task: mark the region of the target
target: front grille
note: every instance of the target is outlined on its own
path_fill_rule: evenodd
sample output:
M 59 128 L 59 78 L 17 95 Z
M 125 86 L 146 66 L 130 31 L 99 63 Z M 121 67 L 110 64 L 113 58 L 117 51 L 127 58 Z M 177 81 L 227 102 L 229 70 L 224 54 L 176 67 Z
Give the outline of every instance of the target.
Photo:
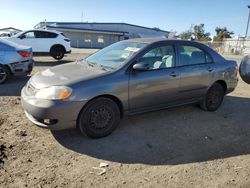
M 38 89 L 34 87 L 31 83 L 28 83 L 26 87 L 26 91 L 28 95 L 33 96 L 38 92 Z

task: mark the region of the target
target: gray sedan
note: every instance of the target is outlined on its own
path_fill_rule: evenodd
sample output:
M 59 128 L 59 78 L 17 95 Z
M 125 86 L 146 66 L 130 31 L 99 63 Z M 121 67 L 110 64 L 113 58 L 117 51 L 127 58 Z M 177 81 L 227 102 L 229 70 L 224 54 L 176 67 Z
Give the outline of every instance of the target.
M 19 45 L 4 39 L 0 39 L 0 84 L 4 83 L 10 76 L 15 75 L 13 76 L 21 75 L 25 75 L 29 74 L 32 70 L 33 66 L 33 59 L 32 48 L 30 47 Z
M 176 40 L 148 39 L 133 39 L 116 43 L 99 51 L 80 61 L 53 67 L 46 70 L 33 76 L 22 90 L 22 105 L 27 116 L 34 124 L 50 129 L 55 130 L 77 127 L 83 133 L 90 137 L 95 138 L 103 137 L 109 135 L 117 126 L 121 118 L 128 115 L 157 110 L 186 104 L 199 103 L 202 109 L 209 111 L 214 111 L 218 109 L 222 102 L 225 94 L 232 92 L 235 88 L 238 82 L 237 73 L 237 65 L 235 61 L 226 60 L 220 55 L 205 45 L 196 42 Z

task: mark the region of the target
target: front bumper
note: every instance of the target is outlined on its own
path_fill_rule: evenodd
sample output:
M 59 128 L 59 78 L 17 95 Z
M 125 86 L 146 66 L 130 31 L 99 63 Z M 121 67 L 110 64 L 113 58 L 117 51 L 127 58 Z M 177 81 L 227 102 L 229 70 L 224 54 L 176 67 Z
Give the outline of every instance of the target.
M 78 115 L 85 104 L 87 102 L 81 101 L 76 101 L 78 102 L 70 101 L 57 101 L 47 100 L 37 99 L 33 97 L 35 96 L 27 96 L 25 90 L 26 90 L 25 86 L 22 90 L 21 95 L 21 100 L 22 106 L 28 119 L 35 124 L 40 127 L 46 128 L 52 130 L 60 130 L 72 128 L 75 128 L 78 116 Z M 52 121 L 52 123 L 47 123 L 47 119 Z
M 32 59 L 23 61 L 19 62 L 13 63 L 10 64 L 10 68 L 13 74 L 13 75 L 17 76 L 22 75 L 26 75 L 31 73 L 33 69 L 34 64 L 34 60 Z

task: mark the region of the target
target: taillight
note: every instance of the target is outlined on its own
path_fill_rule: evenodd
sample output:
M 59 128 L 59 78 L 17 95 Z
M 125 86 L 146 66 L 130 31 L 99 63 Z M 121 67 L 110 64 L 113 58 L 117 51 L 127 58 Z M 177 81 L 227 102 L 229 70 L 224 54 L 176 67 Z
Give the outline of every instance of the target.
M 69 42 L 71 41 L 68 39 L 64 39 L 64 41 Z
M 28 57 L 32 54 L 30 52 L 24 51 L 19 51 L 18 53 L 23 57 Z

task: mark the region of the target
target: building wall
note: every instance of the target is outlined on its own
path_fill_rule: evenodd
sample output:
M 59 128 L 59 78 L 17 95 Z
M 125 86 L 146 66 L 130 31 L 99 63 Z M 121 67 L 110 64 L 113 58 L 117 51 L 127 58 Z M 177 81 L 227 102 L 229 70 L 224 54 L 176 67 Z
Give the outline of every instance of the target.
M 250 52 L 250 40 L 246 40 L 242 38 L 238 39 L 225 39 L 222 44 L 223 51 L 224 53 L 237 54 L 249 54 Z
M 100 34 L 89 33 L 81 32 L 63 31 L 64 35 L 71 39 L 71 47 L 84 48 L 102 48 L 109 45 L 114 43 L 120 41 L 120 37 L 116 35 Z
M 129 38 L 150 38 L 167 37 L 169 32 L 150 28 L 123 23 L 81 23 L 53 22 L 55 23 L 50 22 L 45 24 L 47 24 L 47 29 L 55 30 L 63 32 L 67 37 L 71 39 L 71 43 L 72 47 L 89 48 L 102 48 L 121 40 Z M 35 26 L 35 28 L 41 28 L 45 26 L 44 24 L 40 23 Z

